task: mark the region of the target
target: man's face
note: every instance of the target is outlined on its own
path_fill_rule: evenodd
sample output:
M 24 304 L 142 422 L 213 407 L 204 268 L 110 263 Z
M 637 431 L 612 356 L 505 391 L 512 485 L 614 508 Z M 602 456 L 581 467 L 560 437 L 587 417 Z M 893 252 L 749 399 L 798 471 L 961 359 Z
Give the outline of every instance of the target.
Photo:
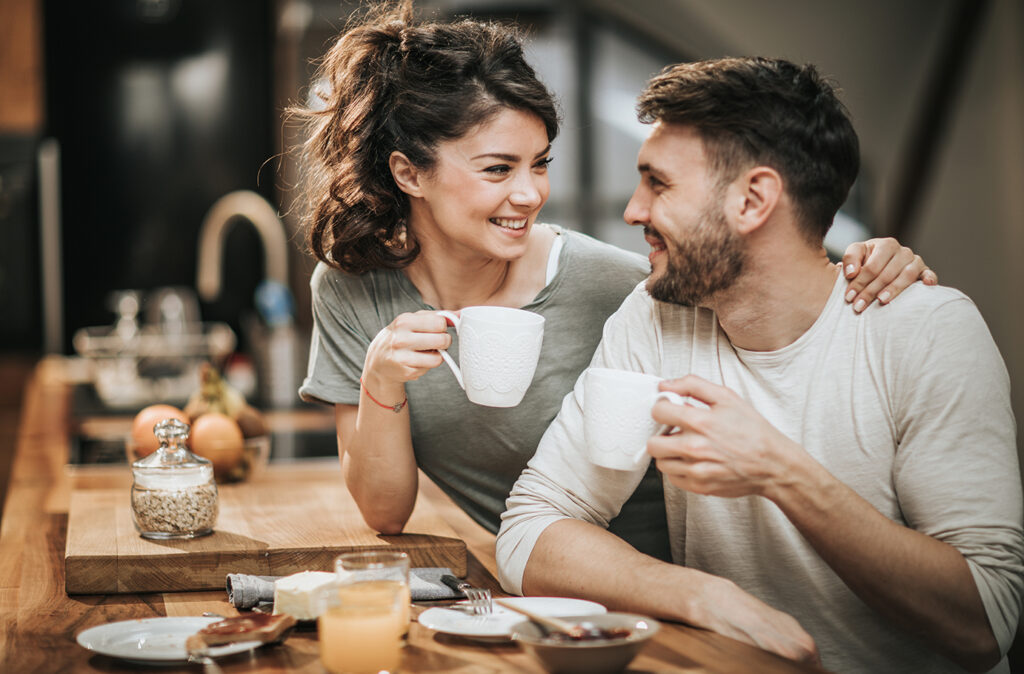
M 714 294 L 731 286 L 742 272 L 745 256 L 744 240 L 727 223 L 723 201 L 728 185 L 720 184 L 710 167 L 700 139 L 691 128 L 658 122 L 640 150 L 637 164 L 641 179 L 623 215 L 627 223 L 644 227 L 645 238 L 651 247 L 649 258 L 653 270 L 647 282 L 647 291 L 657 300 L 690 306 L 703 305 Z

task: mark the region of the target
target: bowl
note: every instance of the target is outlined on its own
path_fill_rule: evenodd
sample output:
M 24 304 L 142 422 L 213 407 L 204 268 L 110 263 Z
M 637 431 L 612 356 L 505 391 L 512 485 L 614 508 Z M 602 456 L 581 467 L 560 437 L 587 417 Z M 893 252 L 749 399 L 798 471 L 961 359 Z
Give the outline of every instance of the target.
M 635 657 L 647 641 L 659 631 L 661 625 L 652 618 L 634 614 L 610 612 L 605 614 L 585 616 L 571 616 L 561 618 L 572 623 L 588 622 L 604 630 L 624 629 L 629 631 L 628 635 L 609 639 L 570 641 L 552 641 L 546 634 L 545 630 L 531 621 L 518 622 L 511 630 L 513 639 L 551 674 L 611 674 L 622 671 Z
M 258 475 L 266 468 L 269 458 L 271 443 L 269 434 L 245 439 L 242 459 L 238 465 L 226 474 L 217 477 L 217 482 L 238 482 L 251 479 Z

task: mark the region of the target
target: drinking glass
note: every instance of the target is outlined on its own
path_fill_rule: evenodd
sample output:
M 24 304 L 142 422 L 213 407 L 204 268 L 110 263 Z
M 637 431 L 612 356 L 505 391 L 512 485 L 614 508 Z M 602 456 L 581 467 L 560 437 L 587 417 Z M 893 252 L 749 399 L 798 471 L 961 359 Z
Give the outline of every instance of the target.
M 410 619 L 409 558 L 404 552 L 347 552 L 336 559 L 337 591 L 326 611 L 319 618 L 319 634 L 321 658 L 324 667 L 334 674 L 377 674 L 381 672 L 396 672 L 400 666 L 402 638 L 408 629 Z

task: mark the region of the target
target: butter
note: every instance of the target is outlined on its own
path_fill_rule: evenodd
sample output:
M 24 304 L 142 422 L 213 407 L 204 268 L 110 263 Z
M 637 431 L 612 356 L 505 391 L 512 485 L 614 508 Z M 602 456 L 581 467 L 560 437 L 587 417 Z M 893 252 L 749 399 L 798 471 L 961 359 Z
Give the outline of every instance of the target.
M 286 613 L 299 620 L 313 620 L 326 610 L 330 598 L 329 593 L 335 588 L 336 574 L 327 572 L 305 571 L 276 580 L 274 584 L 274 614 Z

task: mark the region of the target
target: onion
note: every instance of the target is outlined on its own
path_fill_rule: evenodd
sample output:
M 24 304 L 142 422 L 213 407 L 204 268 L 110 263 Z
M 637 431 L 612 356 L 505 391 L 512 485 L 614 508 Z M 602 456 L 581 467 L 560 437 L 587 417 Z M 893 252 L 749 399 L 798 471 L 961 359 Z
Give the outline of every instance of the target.
M 173 406 L 165 404 L 155 404 L 143 408 L 135 417 L 132 424 L 131 437 L 135 456 L 139 458 L 147 456 L 156 450 L 160 444 L 154 433 L 154 427 L 159 423 L 167 419 L 176 419 L 186 424 L 191 423 L 183 411 Z
M 194 453 L 211 461 L 215 475 L 219 478 L 224 478 L 240 464 L 244 456 L 244 438 L 238 423 L 224 414 L 213 412 L 208 412 L 196 418 L 192 425 L 191 434 L 191 446 Z

